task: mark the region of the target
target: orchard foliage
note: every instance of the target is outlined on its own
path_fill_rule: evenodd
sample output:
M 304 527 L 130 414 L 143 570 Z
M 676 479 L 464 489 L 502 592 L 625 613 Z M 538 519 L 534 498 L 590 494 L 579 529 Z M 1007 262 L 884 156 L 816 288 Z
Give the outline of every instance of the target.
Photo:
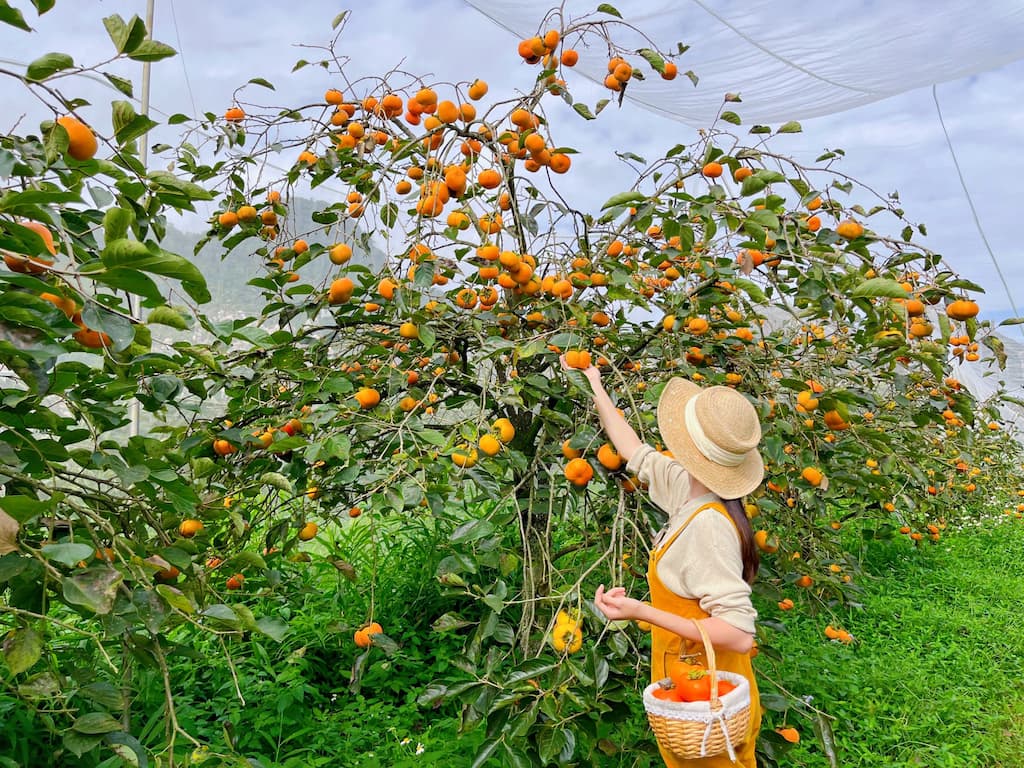
M 800 125 L 742 127 L 737 96 L 727 96 L 717 122 L 652 163 L 624 152 L 635 177 L 595 211 L 579 210 L 561 191 L 588 174 L 588 158 L 563 143 L 571 128 L 552 119 L 564 103 L 589 120 L 650 77 L 674 78 L 684 51 L 619 50 L 609 10 L 577 20 L 551 15 L 520 48 L 529 73 L 524 96 L 495 95 L 470 71 L 460 83 L 429 83 L 399 70 L 350 82 L 332 41 L 321 60 L 326 90 L 322 102 L 260 106 L 253 92 L 286 93 L 258 77 L 237 91 L 235 103 L 196 119 L 173 115 L 183 139 L 161 149 L 175 170 L 149 170 L 137 152 L 154 122 L 121 99 L 109 105 L 113 132 L 89 151 L 99 107 L 67 96 L 57 79 L 95 70 L 49 53 L 20 73 L 3 71 L 54 111 L 35 133 L 0 137 L 0 247 L 10 255 L 0 277 L 0 360 L 5 368 L 0 415 L 0 578 L 5 690 L 51 711 L 44 722 L 80 755 L 165 753 L 172 762 L 199 742 L 178 723 L 168 657 L 210 637 L 282 640 L 299 583 L 313 573 L 352 599 L 343 619 L 353 692 L 368 668 L 409 644 L 394 628 L 440 636 L 460 650 L 450 669 L 420 692 L 420 703 L 459 718 L 461 730 L 487 729 L 475 765 L 491 757 L 515 766 L 600 758 L 619 749 L 605 724 L 638 714 L 646 640 L 640 628 L 606 624 L 586 602 L 596 583 L 627 583 L 640 592 L 649 528 L 660 520 L 600 433 L 581 375 L 560 369 L 559 355 L 589 353 L 629 419 L 655 444 L 654 404 L 670 375 L 736 387 L 754 401 L 764 422 L 767 485 L 747 504 L 765 556 L 758 598 L 820 605 L 856 598 L 858 563 L 839 538 L 848 520 L 881 537 L 903 530 L 922 543 L 940 539 L 942 528 L 1011 493 L 1017 463 L 992 403 L 978 403 L 956 378 L 959 365 L 980 365 L 979 344 L 1000 355 L 998 340 L 968 294 L 980 292 L 925 246 L 895 196 L 880 198 L 839 171 L 840 149 L 804 165 L 773 148 Z M 188 257 L 161 248 L 167 215 L 215 200 L 206 240 L 219 242 L 227 259 L 246 259 L 265 303 L 258 316 L 219 320 L 206 313 L 206 280 Z M 155 671 L 165 692 L 166 734 L 143 743 L 124 723 L 132 699 L 131 665 Z M 591 106 L 572 100 L 574 45 L 609 47 L 608 99 Z M 414 605 L 389 605 L 377 582 L 381 560 L 403 557 L 430 571 Z M 104 21 L 119 58 L 153 62 L 174 52 L 147 38 L 141 19 Z M 322 199 L 311 228 L 299 232 L 288 203 L 310 189 Z M 127 430 L 133 397 L 153 425 L 137 436 Z M 312 283 L 307 266 L 329 262 L 330 278 Z M 133 84 L 109 73 L 107 80 L 130 98 Z M 25 29 L 24 18 L 10 10 L 2 20 Z

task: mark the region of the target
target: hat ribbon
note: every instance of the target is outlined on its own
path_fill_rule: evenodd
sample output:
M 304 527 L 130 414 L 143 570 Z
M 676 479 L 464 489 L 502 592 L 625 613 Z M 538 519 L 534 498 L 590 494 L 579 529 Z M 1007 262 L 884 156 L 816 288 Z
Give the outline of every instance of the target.
M 733 467 L 741 465 L 747 457 L 747 452 L 739 453 L 727 450 L 712 441 L 706 434 L 701 425 L 696 412 L 696 402 L 698 395 L 688 400 L 684 408 L 684 419 L 687 430 L 692 440 L 699 452 L 712 462 L 722 466 Z

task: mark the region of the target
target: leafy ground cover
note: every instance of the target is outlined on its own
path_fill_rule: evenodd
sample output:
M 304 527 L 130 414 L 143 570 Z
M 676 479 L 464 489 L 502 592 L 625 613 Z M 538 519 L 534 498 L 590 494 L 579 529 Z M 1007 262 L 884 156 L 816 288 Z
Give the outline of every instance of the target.
M 813 708 L 828 714 L 839 766 L 1016 766 L 1024 749 L 1024 698 L 1020 685 L 1024 663 L 1024 620 L 1019 609 L 1024 593 L 1019 566 L 1024 530 L 1019 520 L 1009 517 L 945 535 L 937 545 L 914 547 L 905 537 L 868 543 L 864 549 L 865 564 L 873 573 L 866 583 L 864 601 L 868 611 L 850 607 L 832 615 L 786 613 L 784 634 L 769 633 L 786 661 L 777 668 L 766 660 L 759 668 L 781 687 L 808 700 L 807 711 L 770 713 L 776 726 L 795 725 L 804 737 L 785 754 L 783 765 L 828 766 L 830 762 L 814 732 Z M 850 645 L 824 640 L 823 628 L 830 625 L 847 629 L 856 639 Z M 766 611 L 775 619 L 782 611 Z
M 849 549 L 859 551 L 868 574 L 861 575 L 863 608 L 854 604 L 823 612 L 809 599 L 784 612 L 773 605 L 759 605 L 764 621 L 759 668 L 767 711 L 763 738 L 767 765 L 818 766 L 1015 766 L 1024 748 L 1024 699 L 1018 682 L 1024 675 L 1024 621 L 1019 610 L 1024 591 L 1017 564 L 1024 541 L 1024 524 L 1013 516 L 945 534 L 938 543 L 916 546 L 905 536 L 859 542 L 859 531 L 847 531 Z M 282 644 L 225 638 L 230 654 L 211 645 L 208 658 L 230 656 L 232 664 L 208 664 L 184 642 L 169 656 L 180 724 L 208 745 L 193 752 L 192 765 L 240 765 L 243 757 L 265 767 L 338 765 L 379 766 L 466 765 L 486 735 L 481 726 L 460 738 L 458 708 L 416 703 L 430 681 L 447 672 L 459 654 L 458 638 L 422 626 L 416 616 L 436 613 L 438 594 L 408 569 L 391 567 L 385 559 L 378 574 L 382 598 L 410 610 L 381 614 L 397 649 L 389 655 L 377 647 L 363 657 L 352 646 L 349 610 L 345 575 L 316 569 L 296 570 L 285 595 L 260 597 L 253 609 L 268 613 L 274 601 L 289 606 L 292 631 Z M 637 695 L 628 702 L 637 716 L 609 723 L 595 751 L 571 765 L 657 766 Z M 25 727 L 32 719 L 19 700 L 0 696 L 0 766 L 26 766 L 57 747 L 42 731 Z M 159 740 L 164 725 L 163 688 L 158 672 L 149 673 L 135 708 L 150 720 L 136 725 L 143 739 Z M 855 637 L 850 645 L 825 638 L 827 626 L 845 629 Z M 791 745 L 772 729 L 793 726 L 802 737 Z M 82 696 L 103 694 L 82 684 Z M 352 542 L 333 542 L 343 550 Z

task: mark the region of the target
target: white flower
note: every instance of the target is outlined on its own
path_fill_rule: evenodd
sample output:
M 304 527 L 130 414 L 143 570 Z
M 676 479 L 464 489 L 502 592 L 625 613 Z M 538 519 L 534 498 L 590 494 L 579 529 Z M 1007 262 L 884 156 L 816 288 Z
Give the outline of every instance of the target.
M 416 755 L 421 755 L 425 750 L 425 746 L 421 743 L 417 743 L 417 746 L 415 752 Z
M 404 746 L 410 743 L 411 739 L 407 737 L 401 740 L 400 745 Z

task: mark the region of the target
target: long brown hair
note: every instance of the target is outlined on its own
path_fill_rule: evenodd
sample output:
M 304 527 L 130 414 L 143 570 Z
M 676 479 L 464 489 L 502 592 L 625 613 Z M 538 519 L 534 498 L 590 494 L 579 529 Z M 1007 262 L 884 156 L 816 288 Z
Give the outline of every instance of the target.
M 740 534 L 741 552 L 743 571 L 742 575 L 745 581 L 752 584 L 756 577 L 760 562 L 759 553 L 754 541 L 754 534 L 745 510 L 745 506 L 742 499 L 723 499 L 725 508 Z

